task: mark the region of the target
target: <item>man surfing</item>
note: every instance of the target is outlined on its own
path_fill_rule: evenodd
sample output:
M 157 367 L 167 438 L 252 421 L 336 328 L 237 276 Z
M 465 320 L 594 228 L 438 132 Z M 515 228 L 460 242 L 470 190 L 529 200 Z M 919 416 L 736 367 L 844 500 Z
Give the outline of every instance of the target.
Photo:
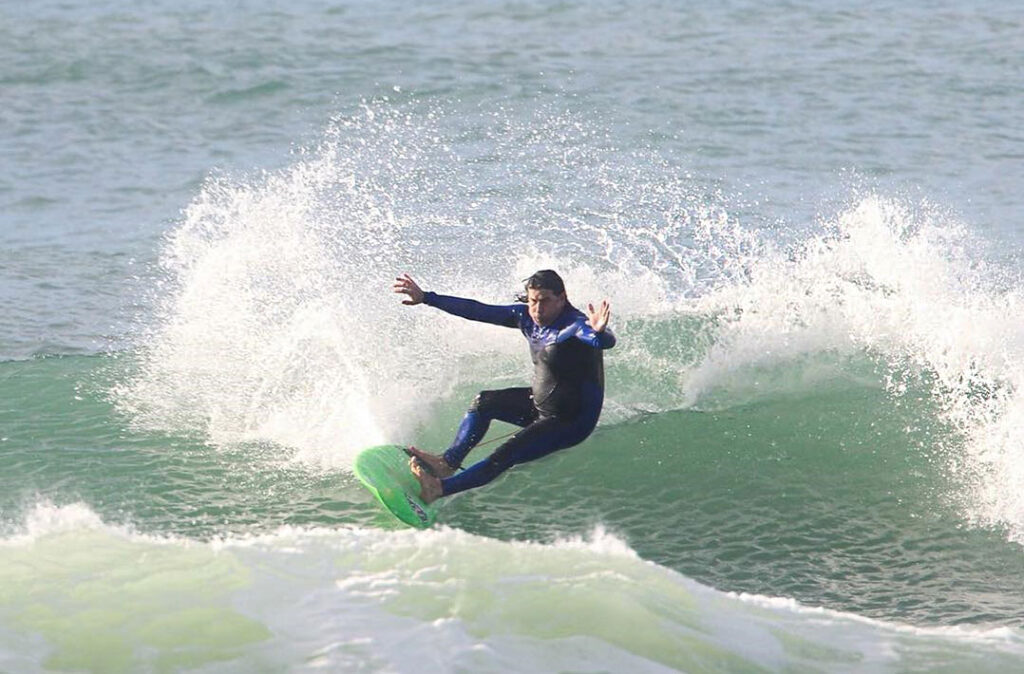
M 605 299 L 596 309 L 591 303 L 586 314 L 569 303 L 562 278 L 553 270 L 541 270 L 526 279 L 522 303 L 507 305 L 487 305 L 473 300 L 424 292 L 407 273 L 396 279 L 394 292 L 408 296 L 403 305 L 426 304 L 459 317 L 520 330 L 528 342 L 534 367 L 532 386 L 480 392 L 462 421 L 452 445 L 440 456 L 409 447 L 412 470 L 421 485 L 421 498 L 425 503 L 486 484 L 516 464 L 531 461 L 583 442 L 595 428 L 602 408 L 604 392 L 603 350 L 612 348 L 617 340 L 608 327 L 611 306 Z M 523 428 L 486 458 L 457 474 L 465 457 L 484 438 L 491 421 L 497 419 Z

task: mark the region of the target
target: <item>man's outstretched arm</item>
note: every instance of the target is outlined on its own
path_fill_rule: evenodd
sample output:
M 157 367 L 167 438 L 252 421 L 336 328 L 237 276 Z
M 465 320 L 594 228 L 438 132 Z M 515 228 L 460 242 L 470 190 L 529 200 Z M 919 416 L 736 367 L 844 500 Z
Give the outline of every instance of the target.
M 508 327 L 518 327 L 519 315 L 516 305 L 505 306 L 484 304 L 474 300 L 442 295 L 431 292 L 424 292 L 407 273 L 395 279 L 394 292 L 407 295 L 409 299 L 403 300 L 403 304 L 414 305 L 423 303 L 440 309 L 453 315 L 472 320 Z

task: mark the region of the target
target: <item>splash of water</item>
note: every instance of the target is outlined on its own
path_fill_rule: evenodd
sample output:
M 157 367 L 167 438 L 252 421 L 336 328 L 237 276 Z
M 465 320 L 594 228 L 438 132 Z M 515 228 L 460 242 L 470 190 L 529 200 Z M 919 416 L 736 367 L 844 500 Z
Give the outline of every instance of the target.
M 694 285 L 689 240 L 693 222 L 715 217 L 685 176 L 663 162 L 652 177 L 648 157 L 612 148 L 607 135 L 565 111 L 482 111 L 477 119 L 450 116 L 426 104 L 395 105 L 379 100 L 333 121 L 319 147 L 299 151 L 293 165 L 274 174 L 211 178 L 167 238 L 162 253 L 159 310 L 140 341 L 138 374 L 117 392 L 119 404 L 141 425 L 202 433 L 215 444 L 267 440 L 297 449 L 303 460 L 347 466 L 358 449 L 375 443 L 406 440 L 455 386 L 504 377 L 527 378 L 524 348 L 514 333 L 453 321 L 437 312 L 403 307 L 389 290 L 392 277 L 410 271 L 427 288 L 506 304 L 526 276 L 539 267 L 559 267 L 568 282 L 571 299 L 581 305 L 610 296 L 620 321 L 669 312 Z M 619 351 L 653 363 L 658 357 L 636 344 Z M 622 397 L 622 415 L 637 400 Z M 643 398 L 643 384 L 636 384 L 632 396 Z

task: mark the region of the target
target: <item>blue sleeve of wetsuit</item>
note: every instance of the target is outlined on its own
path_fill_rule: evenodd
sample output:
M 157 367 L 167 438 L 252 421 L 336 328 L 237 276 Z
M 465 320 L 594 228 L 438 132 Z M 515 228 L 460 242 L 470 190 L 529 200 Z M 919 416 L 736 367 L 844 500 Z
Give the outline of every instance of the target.
M 593 347 L 601 349 L 609 349 L 615 346 L 617 340 L 614 334 L 607 327 L 601 332 L 596 332 L 589 324 L 581 321 L 574 337 Z
M 471 320 L 478 321 L 508 327 L 518 327 L 523 305 L 488 305 L 469 299 L 440 295 L 433 292 L 424 292 L 424 303 L 456 316 Z

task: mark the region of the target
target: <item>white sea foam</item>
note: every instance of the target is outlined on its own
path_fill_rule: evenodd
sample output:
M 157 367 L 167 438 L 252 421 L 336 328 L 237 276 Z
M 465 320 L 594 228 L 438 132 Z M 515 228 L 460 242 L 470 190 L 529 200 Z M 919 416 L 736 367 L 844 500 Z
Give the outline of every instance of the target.
M 97 529 L 104 526 L 99 516 L 92 510 L 83 504 L 79 503 L 57 506 L 47 501 L 40 501 L 27 513 L 23 525 L 13 535 L 0 540 L 4 544 L 26 544 L 34 541 L 41 536 L 56 533 L 86 529 Z
M 958 664 L 979 672 L 1002 671 L 1024 662 L 1024 639 L 1017 629 L 903 627 L 802 605 L 788 599 L 722 594 L 636 556 L 626 542 L 605 530 L 549 543 L 503 542 L 449 529 L 396 531 L 287 527 L 275 532 L 207 543 L 173 538 L 155 539 L 103 524 L 85 505 L 56 508 L 40 504 L 25 520 L 33 540 L 0 547 L 0 565 L 6 608 L 0 612 L 0 637 L 6 657 L 37 670 L 56 657 L 70 669 L 137 671 L 176 662 L 214 672 L 256 669 L 448 672 L 452 671 L 519 672 L 565 668 L 647 672 L 807 668 L 839 672 L 926 671 L 935 664 Z

